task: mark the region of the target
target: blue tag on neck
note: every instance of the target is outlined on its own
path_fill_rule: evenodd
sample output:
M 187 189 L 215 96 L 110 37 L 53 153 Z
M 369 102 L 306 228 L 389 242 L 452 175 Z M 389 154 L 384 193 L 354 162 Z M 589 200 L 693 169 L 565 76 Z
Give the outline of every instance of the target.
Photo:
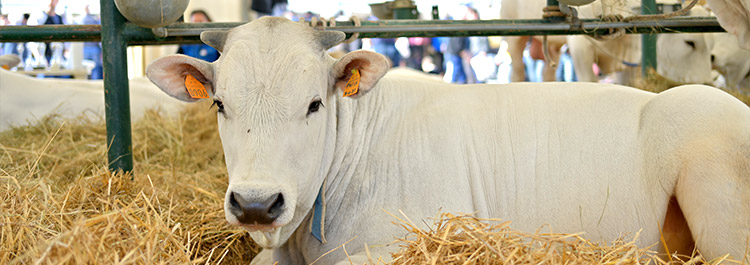
M 322 196 L 323 192 L 323 185 L 318 194 L 314 203 L 314 209 L 312 219 L 312 234 L 316 239 L 322 243 L 322 227 L 321 227 L 323 220 L 322 221 L 323 215 L 323 200 Z

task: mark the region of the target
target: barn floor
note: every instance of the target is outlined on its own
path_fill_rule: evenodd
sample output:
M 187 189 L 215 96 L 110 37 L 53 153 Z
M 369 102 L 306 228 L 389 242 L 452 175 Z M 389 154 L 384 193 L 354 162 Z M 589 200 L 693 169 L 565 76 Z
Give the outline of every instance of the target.
M 109 173 L 106 168 L 106 136 L 103 120 L 64 120 L 45 118 L 34 125 L 16 128 L 0 134 L 0 264 L 248 264 L 258 249 L 244 230 L 228 226 L 224 218 L 223 199 L 227 183 L 221 144 L 217 132 L 214 110 L 208 110 L 209 103 L 193 104 L 176 118 L 163 117 L 154 110 L 133 125 L 133 136 L 135 168 L 131 175 Z M 603 246 L 586 241 L 576 235 L 529 234 L 511 230 L 502 222 L 495 226 L 471 217 L 443 214 L 435 218 L 432 231 L 419 230 L 409 219 L 396 213 L 393 220 L 409 232 L 405 238 L 397 239 L 402 248 L 392 255 L 397 264 L 663 264 L 671 261 L 668 257 L 656 257 L 653 253 L 633 245 L 632 237 Z M 699 257 L 671 258 L 674 264 L 702 262 L 712 264 L 740 264 L 731 260 L 701 261 Z

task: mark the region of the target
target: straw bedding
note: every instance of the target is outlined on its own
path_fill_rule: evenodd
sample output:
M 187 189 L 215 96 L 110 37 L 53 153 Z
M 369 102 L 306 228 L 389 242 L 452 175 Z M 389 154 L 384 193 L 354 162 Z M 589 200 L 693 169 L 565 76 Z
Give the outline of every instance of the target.
M 154 111 L 133 125 L 134 156 L 137 163 L 132 175 L 110 174 L 106 169 L 106 134 L 102 121 L 85 119 L 62 121 L 53 117 L 42 119 L 37 125 L 22 127 L 0 134 L 0 253 L 0 264 L 187 264 L 191 263 L 212 264 L 247 264 L 258 250 L 245 231 L 225 225 L 223 209 L 223 198 L 227 183 L 220 142 L 216 133 L 215 111 L 208 111 L 208 105 L 201 104 L 188 109 L 178 118 L 166 118 Z
M 228 226 L 224 219 L 223 198 L 227 183 L 222 151 L 216 128 L 215 110 L 208 110 L 209 104 L 193 104 L 177 117 L 166 117 L 153 110 L 133 125 L 135 169 L 132 174 L 111 173 L 106 170 L 106 134 L 102 120 L 79 119 L 63 121 L 54 117 L 45 117 L 34 125 L 21 127 L 0 134 L 0 264 L 248 264 L 259 249 L 243 230 Z M 409 234 L 395 241 L 402 247 L 392 255 L 395 264 L 621 264 L 680 262 L 676 257 L 656 257 L 654 253 L 635 245 L 633 237 L 602 245 L 586 241 L 579 235 L 528 233 L 511 230 L 506 222 L 495 220 L 482 220 L 467 216 L 445 213 L 435 218 L 430 230 L 422 230 L 406 217 L 394 217 L 394 223 L 403 227 Z M 689 264 L 703 261 L 698 258 L 682 257 Z M 718 260 L 711 263 L 735 263 L 730 260 Z

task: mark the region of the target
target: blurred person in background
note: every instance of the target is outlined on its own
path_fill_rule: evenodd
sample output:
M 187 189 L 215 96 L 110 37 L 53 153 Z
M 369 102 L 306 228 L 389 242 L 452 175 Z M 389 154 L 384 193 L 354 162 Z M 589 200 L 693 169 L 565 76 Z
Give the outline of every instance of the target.
M 476 83 L 476 78 L 469 62 L 472 56 L 469 49 L 470 45 L 468 37 L 452 37 L 449 38 L 445 52 L 446 70 L 446 77 L 444 78 L 447 82 L 461 84 L 469 84 Z M 475 17 L 471 13 L 471 8 L 466 5 L 461 5 L 461 12 L 460 16 L 463 20 L 472 19 Z
M 20 56 L 23 62 L 25 62 L 29 55 L 29 51 L 26 47 L 25 43 L 8 42 L 6 43 L 0 43 L 0 55 L 5 54 L 15 54 Z M 7 25 L 27 25 L 30 15 L 31 14 L 25 13 L 19 20 L 14 23 L 10 22 L 8 13 L 5 16 L 4 23 L 8 23 Z
M 0 14 L 0 26 L 6 26 L 11 25 L 11 23 L 9 19 L 7 14 Z
M 422 64 L 425 52 L 425 46 L 429 46 L 429 38 L 421 37 L 412 37 L 408 39 L 410 53 L 410 57 L 407 58 L 406 66 L 418 70 L 423 71 Z
M 559 65 L 556 71 L 556 78 L 558 81 L 573 82 L 577 81 L 577 79 L 573 65 L 572 58 L 570 54 L 569 48 L 567 44 L 564 44 L 561 49 L 561 55 L 559 61 Z
M 369 41 L 372 49 L 376 52 L 380 54 L 384 55 L 389 59 L 391 63 L 391 67 L 396 67 L 400 65 L 402 60 L 402 57 L 396 47 L 396 38 L 370 38 Z M 379 19 L 373 15 L 367 19 L 371 21 L 375 21 Z
M 33 17 L 28 20 L 28 25 L 61 25 L 68 24 L 67 22 L 66 15 L 57 13 L 58 0 L 51 0 L 45 11 L 44 10 L 31 15 Z M 44 55 L 49 63 L 53 54 L 53 50 L 50 46 L 50 42 L 44 42 L 46 48 Z M 62 48 L 65 50 L 65 47 Z M 62 53 L 65 54 L 65 52 Z
M 93 61 L 95 63 L 95 67 L 92 70 L 89 79 L 102 79 L 103 77 L 102 55 L 101 44 L 100 42 L 85 42 L 83 50 L 84 54 L 84 59 Z M 101 24 L 100 19 L 97 15 L 91 14 L 89 5 L 86 5 L 84 10 L 85 16 L 81 19 L 80 24 L 87 25 L 96 25 Z
M 215 49 L 205 44 L 201 43 L 202 44 L 184 44 L 179 46 L 177 53 L 182 54 L 207 61 L 209 62 L 213 62 L 219 58 L 219 52 Z M 211 18 L 209 17 L 207 13 L 203 10 L 198 9 L 191 12 L 190 18 L 190 22 L 195 23 L 203 23 L 212 22 Z
M 0 14 L 0 26 L 7 26 L 12 25 L 9 19 L 7 14 Z M 0 43 L 0 55 L 11 54 L 12 52 L 7 52 L 5 47 L 15 43 Z M 12 47 L 11 50 L 12 51 Z

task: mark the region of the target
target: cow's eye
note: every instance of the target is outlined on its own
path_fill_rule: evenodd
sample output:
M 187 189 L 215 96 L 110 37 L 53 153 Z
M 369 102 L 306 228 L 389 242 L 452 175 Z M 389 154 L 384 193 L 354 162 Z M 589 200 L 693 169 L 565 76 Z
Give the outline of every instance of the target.
M 321 107 L 325 107 L 320 99 L 317 99 L 312 102 L 309 104 L 307 115 L 309 115 L 313 113 L 318 111 L 320 108 Z
M 220 113 L 224 113 L 224 109 L 223 102 L 222 102 L 218 100 L 214 100 L 212 105 L 210 107 L 217 106 L 217 111 Z
M 685 43 L 693 49 L 695 49 L 696 48 L 695 43 L 694 41 L 685 41 Z

